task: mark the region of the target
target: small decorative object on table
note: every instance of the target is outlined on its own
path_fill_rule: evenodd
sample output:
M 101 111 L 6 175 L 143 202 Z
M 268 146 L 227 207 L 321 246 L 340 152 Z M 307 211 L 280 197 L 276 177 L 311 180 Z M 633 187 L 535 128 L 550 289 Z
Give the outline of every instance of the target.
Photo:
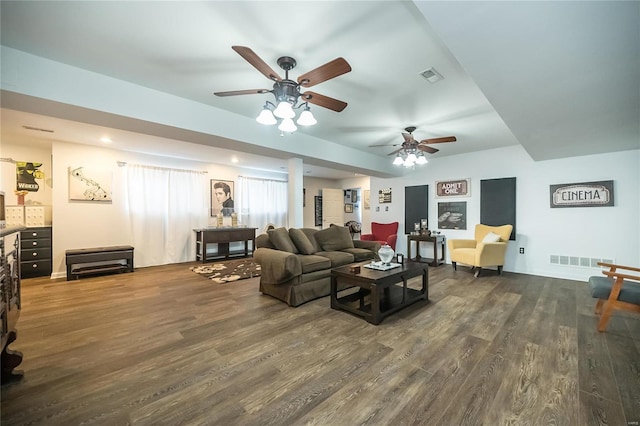
M 223 225 L 223 215 L 222 213 L 218 213 L 216 217 L 217 219 L 217 227 L 222 227 Z
M 402 253 L 397 253 L 396 258 L 398 264 L 403 264 L 404 262 L 404 257 Z
M 361 267 L 359 266 L 351 266 L 350 268 L 350 272 L 354 274 L 357 274 L 361 272 Z
M 384 244 L 378 251 L 378 255 L 380 259 L 384 264 L 388 265 L 391 261 L 394 255 L 394 250 L 388 244 Z
M 233 212 L 232 214 L 231 212 L 231 217 L 232 225 L 233 227 L 237 227 L 238 223 L 237 213 Z

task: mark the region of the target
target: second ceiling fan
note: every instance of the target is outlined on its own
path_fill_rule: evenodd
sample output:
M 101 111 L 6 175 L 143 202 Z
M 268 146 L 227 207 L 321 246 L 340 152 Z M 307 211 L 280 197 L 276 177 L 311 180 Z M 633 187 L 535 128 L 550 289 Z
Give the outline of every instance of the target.
M 414 138 L 413 133 L 417 128 L 414 126 L 410 126 L 404 129 L 406 133 L 402 133 L 405 142 L 388 145 L 390 144 L 384 144 L 370 145 L 370 147 L 393 146 L 401 146 L 401 147 L 387 155 L 395 155 L 403 151 L 413 151 L 418 150 L 433 154 L 439 151 L 437 148 L 434 148 L 428 145 L 433 144 L 450 142 L 454 142 L 457 140 L 455 136 L 450 136 L 437 138 L 425 139 L 418 141 Z

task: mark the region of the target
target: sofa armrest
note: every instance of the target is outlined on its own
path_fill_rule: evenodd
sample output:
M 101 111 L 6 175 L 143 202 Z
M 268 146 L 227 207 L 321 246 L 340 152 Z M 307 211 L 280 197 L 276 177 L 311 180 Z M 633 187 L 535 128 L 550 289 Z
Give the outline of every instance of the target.
M 360 239 L 360 240 L 367 241 L 376 241 L 374 237 L 374 234 L 361 234 Z
M 277 284 L 282 283 L 302 274 L 302 267 L 298 256 L 292 253 L 263 247 L 264 248 L 257 248 L 253 254 L 254 259 L 261 266 L 261 281 L 268 284 Z
M 379 242 L 375 241 L 354 240 L 353 242 L 355 248 L 359 248 L 371 250 L 376 255 L 381 246 Z

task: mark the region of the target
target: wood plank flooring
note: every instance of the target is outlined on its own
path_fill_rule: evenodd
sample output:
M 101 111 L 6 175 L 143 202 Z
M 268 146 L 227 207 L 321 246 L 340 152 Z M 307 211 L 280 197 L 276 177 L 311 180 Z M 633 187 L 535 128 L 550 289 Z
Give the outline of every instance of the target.
M 414 425 L 638 425 L 640 421 L 640 316 L 627 313 L 615 314 L 606 333 L 598 333 L 587 283 L 509 273 L 499 276 L 488 273 L 476 279 L 464 266 L 456 272 L 448 265 L 430 269 L 430 304 L 418 302 L 375 326 L 345 312 L 330 309 L 328 297 L 294 308 L 258 292 L 258 278 L 216 285 L 189 270 L 189 263 L 137 269 L 134 273 L 89 278 L 73 281 L 38 279 L 23 280 L 23 309 L 18 325 L 18 339 L 10 348 L 24 352 L 24 380 L 1 388 L 1 425 Z

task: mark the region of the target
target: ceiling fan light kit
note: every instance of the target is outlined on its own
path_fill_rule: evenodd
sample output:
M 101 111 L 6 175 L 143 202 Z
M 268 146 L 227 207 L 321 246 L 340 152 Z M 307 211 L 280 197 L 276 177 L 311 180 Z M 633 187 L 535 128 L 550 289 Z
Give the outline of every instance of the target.
M 428 163 L 425 152 L 433 154 L 439 151 L 439 150 L 428 145 L 428 144 L 454 142 L 457 140 L 455 136 L 442 137 L 438 138 L 426 139 L 420 141 L 416 141 L 412 133 L 416 130 L 416 126 L 412 126 L 405 128 L 406 133 L 401 133 L 405 141 L 400 144 L 395 144 L 389 145 L 385 144 L 379 145 L 370 145 L 370 147 L 391 146 L 402 146 L 388 155 L 395 155 L 393 165 L 403 166 L 409 168 L 417 164 L 422 165 Z
M 310 110 L 309 103 L 339 112 L 345 109 L 348 103 L 309 91 L 301 93 L 300 87 L 310 87 L 351 71 L 350 65 L 342 58 L 338 58 L 302 75 L 295 81 L 289 79 L 288 72 L 296 66 L 296 60 L 287 56 L 280 57 L 277 61 L 278 65 L 285 71 L 285 78 L 283 79 L 249 48 L 242 46 L 231 46 L 235 51 L 265 76 L 274 82 L 272 90 L 263 89 L 220 92 L 213 93 L 217 96 L 234 96 L 238 95 L 272 93 L 275 98 L 275 104 L 267 100 L 263 109 L 256 119 L 258 123 L 266 125 L 275 125 L 281 119 L 278 129 L 282 132 L 293 133 L 298 129 L 293 120 L 296 109 L 303 109 L 296 122 L 301 126 L 314 126 L 317 122 Z

